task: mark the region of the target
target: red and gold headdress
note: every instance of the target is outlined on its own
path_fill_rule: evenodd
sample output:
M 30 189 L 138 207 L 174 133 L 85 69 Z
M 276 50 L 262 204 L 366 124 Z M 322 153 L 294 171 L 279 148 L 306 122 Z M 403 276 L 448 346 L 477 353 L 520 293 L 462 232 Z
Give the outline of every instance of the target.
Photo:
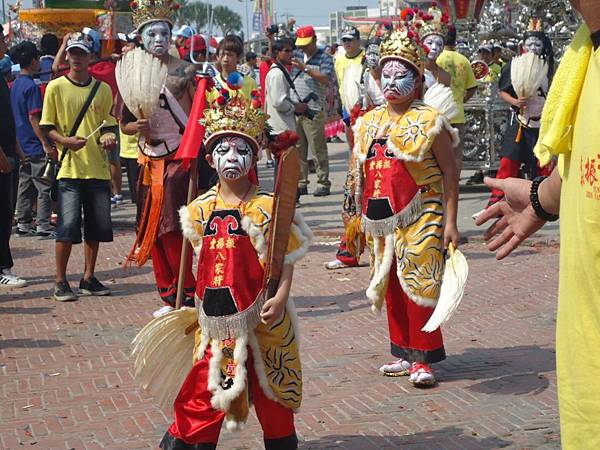
M 434 2 L 427 12 L 419 12 L 418 15 L 421 23 L 420 34 L 422 38 L 434 34 L 442 36 L 445 40 L 447 34 L 450 21 L 449 16 L 441 11 Z
M 212 151 L 211 147 L 219 137 L 235 135 L 246 139 L 253 147 L 256 153 L 266 142 L 266 132 L 268 115 L 261 108 L 258 91 L 253 91 L 251 100 L 245 98 L 239 90 L 234 90 L 232 96 L 227 89 L 222 89 L 219 96 L 213 103 L 210 109 L 205 110 L 201 124 L 205 126 L 205 145 L 208 152 Z M 230 85 L 229 80 L 236 72 L 228 77 L 228 85 Z
M 175 20 L 176 13 L 180 7 L 180 4 L 174 0 L 132 0 L 129 5 L 132 11 L 133 23 L 139 33 L 145 24 L 146 25 L 153 22 L 168 22 L 172 29 Z
M 407 62 L 413 66 L 419 73 L 423 73 L 423 64 L 426 54 L 417 29 L 415 19 L 417 11 L 409 9 L 404 9 L 401 14 L 401 20 L 400 25 L 385 37 L 380 46 L 380 63 L 383 64 L 386 60 L 393 59 L 398 59 Z

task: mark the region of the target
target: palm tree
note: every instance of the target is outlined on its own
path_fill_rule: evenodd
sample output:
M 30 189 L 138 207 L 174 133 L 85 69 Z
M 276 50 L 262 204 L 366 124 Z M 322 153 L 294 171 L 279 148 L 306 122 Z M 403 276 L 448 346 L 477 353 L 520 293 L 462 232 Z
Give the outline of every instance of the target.
M 178 14 L 179 22 L 192 25 L 198 30 L 204 27 L 208 24 L 209 14 L 211 6 L 205 2 L 201 1 L 187 0 L 183 0 L 180 2 L 182 5 Z M 225 6 L 216 6 L 212 8 L 214 25 L 220 28 L 224 35 L 230 33 L 242 30 L 242 20 L 239 14 Z

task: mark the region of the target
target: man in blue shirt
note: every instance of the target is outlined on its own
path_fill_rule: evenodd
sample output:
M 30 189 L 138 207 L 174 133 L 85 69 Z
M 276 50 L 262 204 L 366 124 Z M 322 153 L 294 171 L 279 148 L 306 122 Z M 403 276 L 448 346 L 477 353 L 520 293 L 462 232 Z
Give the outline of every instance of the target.
M 13 84 L 11 91 L 11 102 L 16 128 L 17 139 L 26 157 L 26 161 L 19 170 L 19 185 L 17 197 L 17 235 L 22 236 L 36 235 L 42 238 L 55 238 L 55 232 L 50 223 L 51 208 L 50 191 L 50 186 L 41 182 L 39 178 L 43 175 L 46 157 L 56 158 L 56 152 L 39 126 L 42 107 L 42 99 L 40 90 L 31 77 L 39 70 L 39 54 L 35 44 L 25 41 L 14 47 L 11 51 L 11 59 L 21 66 L 20 74 Z M 36 229 L 33 225 L 33 204 L 37 194 L 37 200 Z

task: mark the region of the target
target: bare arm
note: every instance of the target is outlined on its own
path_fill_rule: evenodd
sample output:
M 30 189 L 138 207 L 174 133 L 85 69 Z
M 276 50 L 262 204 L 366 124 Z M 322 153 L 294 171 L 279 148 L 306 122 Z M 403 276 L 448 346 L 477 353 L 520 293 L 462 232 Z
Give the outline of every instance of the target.
M 42 144 L 44 151 L 48 156 L 52 157 L 56 157 L 56 151 L 49 143 L 46 135 L 41 128 L 39 124 L 40 118 L 38 114 L 34 114 L 29 116 L 29 121 L 36 136 Z
M 62 66 L 66 65 L 66 50 L 67 42 L 71 35 L 69 32 L 64 37 L 61 45 L 57 53 L 53 62 L 52 69 L 53 73 L 57 73 Z
M 284 265 L 276 294 L 275 296 L 267 300 L 264 305 L 261 312 L 261 320 L 264 324 L 271 325 L 282 316 L 289 297 L 293 276 L 294 265 L 289 264 L 288 265 Z
M 432 149 L 434 156 L 440 167 L 443 177 L 443 182 L 445 206 L 445 218 L 446 224 L 444 230 L 444 244 L 446 248 L 451 241 L 457 248 L 459 237 L 457 225 L 458 195 L 458 189 L 459 179 L 458 170 L 452 149 L 452 144 L 449 133 L 443 130 L 436 138 L 433 144 Z
M 559 214 L 560 206 L 560 200 L 562 184 L 562 180 L 558 171 L 558 166 L 556 166 L 550 176 L 541 183 L 538 189 L 538 198 L 544 210 L 552 214 Z
M 49 129 L 48 135 L 52 140 L 65 147 L 71 150 L 75 151 L 79 150 L 84 147 L 87 141 L 83 138 L 75 136 L 71 137 L 67 137 L 60 134 L 55 128 Z

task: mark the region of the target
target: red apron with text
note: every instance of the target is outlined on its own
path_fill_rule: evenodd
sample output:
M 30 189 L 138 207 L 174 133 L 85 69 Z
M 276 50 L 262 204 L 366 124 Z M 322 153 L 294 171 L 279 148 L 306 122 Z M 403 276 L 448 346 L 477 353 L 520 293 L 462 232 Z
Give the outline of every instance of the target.
M 261 294 L 264 282 L 264 271 L 259 261 L 258 256 L 247 233 L 242 228 L 240 211 L 236 209 L 230 210 L 217 210 L 213 211 L 205 227 L 200 255 L 196 289 L 196 293 L 201 302 L 200 306 L 208 317 L 222 317 L 242 312 L 255 303 Z
M 363 211 L 368 221 L 376 221 L 390 219 L 405 212 L 420 191 L 420 187 L 414 181 L 403 161 L 397 158 L 387 145 L 387 139 L 375 139 L 370 146 L 364 166 L 365 176 L 365 184 L 363 194 Z

